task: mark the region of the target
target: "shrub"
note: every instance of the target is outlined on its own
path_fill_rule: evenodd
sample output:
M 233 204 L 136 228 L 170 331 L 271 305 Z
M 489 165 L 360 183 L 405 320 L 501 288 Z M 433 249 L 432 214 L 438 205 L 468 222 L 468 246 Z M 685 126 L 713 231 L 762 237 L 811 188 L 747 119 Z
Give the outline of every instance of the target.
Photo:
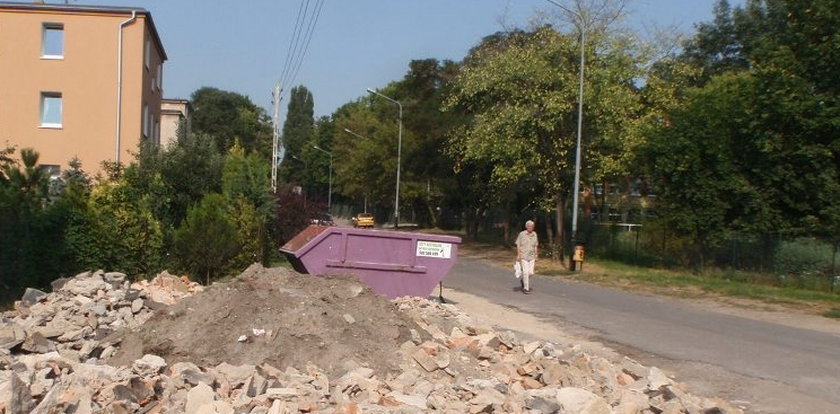
M 237 229 L 235 224 L 228 215 L 228 206 L 223 196 L 213 193 L 204 196 L 199 203 L 189 209 L 186 218 L 182 224 L 176 231 L 174 236 L 175 248 L 179 265 L 194 276 L 204 276 L 208 285 L 213 277 L 219 277 L 223 272 L 223 267 L 238 253 L 240 248 L 237 238 Z

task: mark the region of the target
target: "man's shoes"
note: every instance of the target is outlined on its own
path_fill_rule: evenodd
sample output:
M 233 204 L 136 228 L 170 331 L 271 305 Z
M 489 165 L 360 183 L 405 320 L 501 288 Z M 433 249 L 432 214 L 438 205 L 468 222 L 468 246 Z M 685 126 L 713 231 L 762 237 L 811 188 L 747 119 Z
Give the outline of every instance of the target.
M 531 292 L 531 290 L 529 289 L 523 289 L 523 293 L 526 294 L 530 294 Z

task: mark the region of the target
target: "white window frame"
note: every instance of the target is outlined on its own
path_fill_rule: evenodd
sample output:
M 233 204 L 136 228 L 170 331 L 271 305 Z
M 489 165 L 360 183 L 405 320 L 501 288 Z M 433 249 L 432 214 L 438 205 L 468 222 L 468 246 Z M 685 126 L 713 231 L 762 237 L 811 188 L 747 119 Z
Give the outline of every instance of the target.
M 63 128 L 63 95 L 61 92 L 49 91 L 44 91 L 40 93 L 39 105 L 40 107 L 40 115 L 39 119 L 41 128 L 59 129 Z M 51 122 L 45 122 L 47 98 L 58 98 L 59 106 L 58 111 L 59 119 L 59 123 Z
M 46 60 L 63 60 L 64 58 L 65 32 L 63 23 L 53 22 L 43 22 L 42 27 L 41 59 Z M 61 54 L 46 54 L 47 42 L 46 43 L 48 31 L 60 31 L 61 35 Z
M 51 179 L 55 179 L 60 177 L 61 173 L 61 165 L 43 164 L 39 164 L 37 168 L 48 174 Z
M 144 59 L 145 67 L 148 71 L 150 69 L 151 57 L 151 40 L 146 38 L 144 54 Z
M 156 119 L 155 121 L 153 130 L 154 140 L 156 146 L 160 146 L 160 123 L 159 119 Z
M 144 137 L 147 138 L 150 136 L 150 126 L 151 122 L 150 117 L 150 109 L 148 105 L 144 103 L 143 112 L 143 125 L 142 132 Z

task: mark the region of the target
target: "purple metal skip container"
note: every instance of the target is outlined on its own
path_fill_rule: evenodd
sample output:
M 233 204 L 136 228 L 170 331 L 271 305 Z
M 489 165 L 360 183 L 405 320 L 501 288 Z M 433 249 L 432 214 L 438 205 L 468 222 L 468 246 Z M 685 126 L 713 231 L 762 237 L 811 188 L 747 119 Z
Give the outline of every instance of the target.
M 376 293 L 391 299 L 402 296 L 427 297 L 454 265 L 461 241 L 459 237 L 408 232 L 320 226 L 312 225 L 300 232 L 280 249 L 298 272 L 316 275 L 350 274 L 356 276 Z

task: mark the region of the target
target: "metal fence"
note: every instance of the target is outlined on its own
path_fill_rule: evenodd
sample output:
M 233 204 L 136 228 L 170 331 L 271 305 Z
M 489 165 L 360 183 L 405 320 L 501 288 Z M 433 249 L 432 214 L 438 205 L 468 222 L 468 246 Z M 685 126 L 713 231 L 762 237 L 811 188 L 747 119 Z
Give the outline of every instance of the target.
M 719 237 L 709 245 L 698 248 L 690 238 L 680 236 L 670 229 L 657 224 L 588 223 L 583 226 L 580 238 L 586 242 L 588 255 L 634 265 L 721 271 L 729 278 L 779 286 L 792 286 L 811 290 L 830 291 L 840 290 L 840 276 L 837 240 L 830 240 L 802 235 L 777 233 L 761 234 L 728 233 Z

